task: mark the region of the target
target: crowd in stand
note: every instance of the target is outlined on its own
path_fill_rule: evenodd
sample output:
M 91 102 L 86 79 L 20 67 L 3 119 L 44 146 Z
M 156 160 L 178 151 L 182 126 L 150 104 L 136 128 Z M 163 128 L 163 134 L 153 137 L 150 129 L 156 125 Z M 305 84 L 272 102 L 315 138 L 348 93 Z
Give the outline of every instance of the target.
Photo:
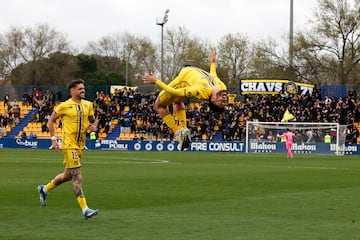
M 348 125 L 348 142 L 354 143 L 359 135 L 358 129 L 352 124 L 360 122 L 360 104 L 357 104 L 357 97 L 355 92 L 350 90 L 345 99 L 326 96 L 323 99 L 319 89 L 314 89 L 312 95 L 289 95 L 282 93 L 275 95 L 254 95 L 245 97 L 243 101 L 238 101 L 230 102 L 226 111 L 221 114 L 210 112 L 208 110 L 207 102 L 202 102 L 195 105 L 187 104 L 187 109 L 188 125 L 191 130 L 193 141 L 199 141 L 203 139 L 212 140 L 219 131 L 222 135 L 222 140 L 227 141 L 245 141 L 245 120 L 253 121 L 280 122 L 286 109 L 294 115 L 297 122 L 337 122 L 343 125 Z M 160 139 L 173 140 L 173 134 L 157 115 L 154 109 L 154 103 L 158 93 L 143 93 L 130 89 L 125 88 L 120 90 L 116 90 L 112 96 L 107 96 L 102 92 L 98 93 L 94 102 L 100 119 L 101 127 L 105 128 L 111 119 L 118 118 L 121 126 L 122 132 L 129 133 L 134 133 L 138 136 L 146 136 L 151 139 Z M 124 111 L 126 106 L 130 106 L 128 111 Z
M 46 122 L 50 115 L 53 109 L 55 102 L 55 100 L 50 92 L 47 92 L 43 95 L 38 89 L 34 88 L 32 92 L 24 92 L 22 99 L 23 106 L 30 106 L 38 108 L 39 110 L 37 114 L 33 113 L 30 117 L 30 122 L 38 122 L 42 123 L 44 131 L 47 131 Z M 10 100 L 7 92 L 3 98 L 3 103 L 6 110 L 2 113 L 0 113 L 0 136 L 3 137 L 6 135 L 5 129 L 9 127 L 11 128 L 17 125 L 20 121 L 21 107 L 17 99 Z M 24 137 L 25 133 L 21 133 L 22 137 Z
M 4 137 L 6 134 L 6 130 L 7 126 L 11 126 L 16 125 L 20 122 L 20 111 L 21 111 L 18 100 L 14 99 L 10 105 L 9 97 L 8 93 L 6 93 L 3 98 L 3 105 L 6 110 L 6 114 L 1 114 L 0 112 L 0 137 Z
M 321 90 L 314 88 L 312 95 L 289 95 L 282 92 L 275 95 L 246 95 L 239 101 L 233 98 L 224 112 L 220 114 L 208 111 L 207 102 L 200 102 L 196 104 L 187 103 L 187 109 L 188 125 L 191 130 L 193 141 L 211 140 L 220 132 L 222 141 L 245 141 L 246 121 L 280 122 L 287 108 L 294 115 L 297 122 L 337 122 L 343 125 L 348 125 L 347 139 L 349 143 L 355 143 L 359 133 L 354 123 L 360 123 L 360 105 L 355 91 L 349 90 L 345 99 L 329 96 L 321 96 Z M 103 91 L 97 92 L 93 100 L 96 117 L 99 121 L 99 130 L 110 134 L 112 120 L 117 119 L 124 134 L 134 134 L 136 138 L 173 140 L 174 135 L 158 116 L 154 109 L 154 105 L 158 92 L 148 93 L 138 92 L 135 88 L 116 89 L 111 95 L 106 95 Z M 30 121 L 42 123 L 43 131 L 47 131 L 46 122 L 56 104 L 55 95 L 49 92 L 43 94 L 35 88 L 31 93 L 24 93 L 22 100 L 24 104 L 33 106 L 39 109 L 38 115 L 32 116 Z M 14 122 L 16 118 L 13 109 L 15 100 L 9 110 L 7 116 L 0 115 L 0 127 Z M 10 105 L 8 96 L 4 96 L 4 104 Z

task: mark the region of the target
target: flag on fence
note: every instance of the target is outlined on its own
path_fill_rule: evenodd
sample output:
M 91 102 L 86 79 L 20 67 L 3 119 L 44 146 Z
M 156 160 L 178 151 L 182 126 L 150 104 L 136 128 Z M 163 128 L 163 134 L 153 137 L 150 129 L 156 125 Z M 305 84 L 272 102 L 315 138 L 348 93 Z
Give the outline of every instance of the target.
M 295 117 L 294 115 L 290 113 L 288 109 L 286 109 L 286 110 L 281 121 L 282 122 L 288 122 L 290 120 L 294 119 Z

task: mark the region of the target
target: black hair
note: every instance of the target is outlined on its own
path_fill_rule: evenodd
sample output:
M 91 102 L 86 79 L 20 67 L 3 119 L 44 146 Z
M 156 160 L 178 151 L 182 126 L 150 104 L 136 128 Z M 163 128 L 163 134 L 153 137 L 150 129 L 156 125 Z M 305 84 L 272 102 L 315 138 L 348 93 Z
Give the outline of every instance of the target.
M 209 99 L 209 105 L 208 105 L 211 111 L 220 113 L 224 111 L 225 109 L 226 108 L 221 108 L 212 103 L 211 99 L 210 101 Z
M 80 84 L 85 84 L 85 81 L 81 79 L 75 79 L 73 80 L 69 83 L 68 88 L 69 90 L 75 87 Z

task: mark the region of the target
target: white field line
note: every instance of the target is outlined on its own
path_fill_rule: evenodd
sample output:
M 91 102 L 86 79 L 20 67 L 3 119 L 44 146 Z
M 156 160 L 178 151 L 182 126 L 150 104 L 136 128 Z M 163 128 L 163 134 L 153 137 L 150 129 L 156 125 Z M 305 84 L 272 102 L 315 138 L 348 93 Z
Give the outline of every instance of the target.
M 86 156 L 82 161 L 83 165 L 90 164 L 158 164 L 171 163 L 167 160 L 160 159 L 142 158 L 120 157 L 106 157 L 107 160 L 101 161 L 90 161 L 86 159 L 100 159 L 96 157 Z M 57 159 L 41 158 L 25 158 L 27 159 L 21 158 L 13 157 L 7 162 L 26 163 L 32 162 L 51 163 L 62 163 L 62 159 L 61 158 Z M 106 161 L 109 160 L 111 161 Z
M 90 164 L 109 164 L 107 165 L 116 164 L 182 164 L 180 163 L 175 163 L 168 160 L 163 159 L 141 158 L 135 158 L 123 156 L 105 157 L 106 160 L 96 161 L 92 161 L 92 159 L 99 159 L 98 157 L 92 156 L 86 156 L 82 161 L 83 165 Z M 268 168 L 289 169 L 299 169 L 322 170 L 336 170 L 355 171 L 359 171 L 359 168 L 338 167 L 318 166 L 299 166 L 277 165 L 268 165 L 246 164 L 239 163 L 235 164 L 242 167 L 255 168 L 264 167 Z M 27 163 L 31 162 L 36 163 L 51 163 L 57 164 L 62 163 L 62 156 L 59 156 L 59 158 L 30 157 L 25 158 L 13 157 L 10 159 L 5 162 L 23 163 Z M 219 163 L 219 165 L 230 165 L 225 162 Z

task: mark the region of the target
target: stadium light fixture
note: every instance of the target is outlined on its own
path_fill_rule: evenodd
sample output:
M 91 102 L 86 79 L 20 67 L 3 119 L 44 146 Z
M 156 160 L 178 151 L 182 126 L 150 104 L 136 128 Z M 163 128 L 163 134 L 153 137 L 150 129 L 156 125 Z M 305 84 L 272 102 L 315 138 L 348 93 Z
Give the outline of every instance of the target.
M 156 20 L 156 24 L 160 26 L 161 26 L 161 74 L 160 78 L 163 82 L 164 81 L 163 76 L 163 59 L 164 55 L 163 44 L 164 38 L 163 34 L 164 26 L 167 22 L 168 20 L 168 14 L 170 10 L 168 9 L 166 9 L 165 13 L 163 17 L 164 18 L 157 18 Z

